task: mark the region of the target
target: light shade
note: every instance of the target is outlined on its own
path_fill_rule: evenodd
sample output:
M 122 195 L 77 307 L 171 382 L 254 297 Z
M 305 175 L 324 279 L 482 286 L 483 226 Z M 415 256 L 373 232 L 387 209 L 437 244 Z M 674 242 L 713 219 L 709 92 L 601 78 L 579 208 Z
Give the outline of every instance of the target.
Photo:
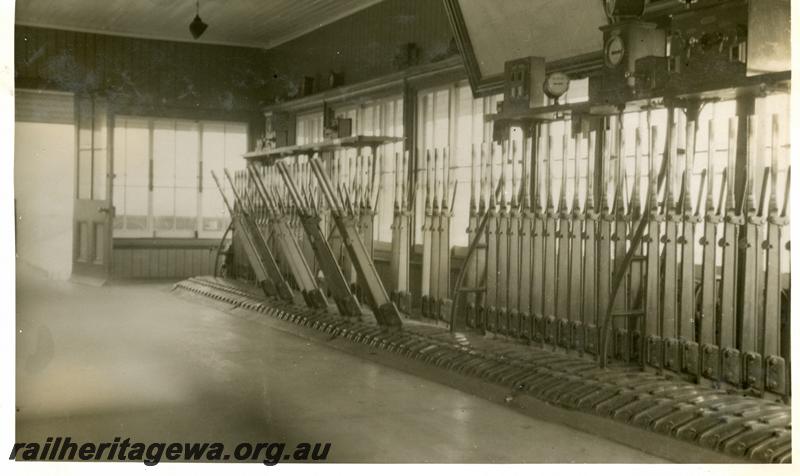
M 202 21 L 198 13 L 189 26 L 189 29 L 194 39 L 198 38 L 205 32 L 208 27 L 208 25 Z

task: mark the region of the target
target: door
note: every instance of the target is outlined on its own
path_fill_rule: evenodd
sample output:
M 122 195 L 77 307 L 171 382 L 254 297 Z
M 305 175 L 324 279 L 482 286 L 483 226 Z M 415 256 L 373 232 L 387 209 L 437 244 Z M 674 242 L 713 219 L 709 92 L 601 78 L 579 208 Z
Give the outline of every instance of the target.
M 71 156 L 75 150 L 75 94 L 50 91 L 17 89 L 15 93 L 14 168 L 16 216 L 17 258 L 19 263 L 44 272 L 52 279 L 69 279 L 72 270 L 74 190 L 75 161 Z
M 114 213 L 114 209 L 111 202 L 111 190 L 113 173 L 111 155 L 111 135 L 112 128 L 107 103 L 103 98 L 80 96 L 76 98 L 76 179 L 73 228 L 75 234 L 73 256 L 72 278 L 102 284 L 109 276 L 111 264 L 111 241 Z

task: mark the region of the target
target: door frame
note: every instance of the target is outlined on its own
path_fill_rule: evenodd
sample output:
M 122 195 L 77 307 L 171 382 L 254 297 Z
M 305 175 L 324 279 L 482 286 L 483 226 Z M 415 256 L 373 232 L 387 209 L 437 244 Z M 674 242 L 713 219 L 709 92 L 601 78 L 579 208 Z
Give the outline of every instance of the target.
M 94 284 L 102 284 L 111 276 L 112 262 L 112 243 L 114 217 L 113 194 L 113 112 L 108 98 L 95 94 L 75 94 L 75 136 L 74 165 L 75 175 L 74 182 L 72 280 L 88 281 Z M 104 198 L 96 199 L 94 168 L 96 164 L 95 130 L 98 104 L 105 109 L 105 171 Z M 89 181 L 90 190 L 88 199 L 81 198 L 81 151 L 87 149 L 81 145 L 81 119 L 84 112 L 83 107 L 88 99 L 91 110 L 91 144 L 89 148 L 91 155 L 91 169 Z M 97 225 L 102 225 L 102 245 L 98 246 L 98 238 Z M 81 228 L 83 223 L 87 228 Z

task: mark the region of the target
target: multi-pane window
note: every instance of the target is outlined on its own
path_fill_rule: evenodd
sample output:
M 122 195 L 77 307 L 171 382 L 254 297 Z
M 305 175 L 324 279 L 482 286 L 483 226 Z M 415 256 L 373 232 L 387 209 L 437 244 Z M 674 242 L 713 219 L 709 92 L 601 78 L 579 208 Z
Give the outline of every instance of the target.
M 114 141 L 114 161 L 115 175 L 113 187 L 114 192 L 113 201 L 116 211 L 114 226 L 114 236 L 150 236 L 150 180 L 149 175 L 150 153 L 150 121 L 145 119 L 117 117 L 115 122 Z
M 438 153 L 441 170 L 445 162 L 443 158 L 445 154 L 450 184 L 446 200 L 454 204 L 451 225 L 451 243 L 456 246 L 468 246 L 468 238 L 466 231 L 468 225 L 471 188 L 473 153 L 477 164 L 482 145 L 492 142 L 492 122 L 486 120 L 485 116 L 496 112 L 498 101 L 502 99 L 502 94 L 483 98 L 474 98 L 468 83 L 461 83 L 419 92 L 417 114 L 417 167 L 414 172 L 417 178 L 417 199 L 415 203 L 415 243 L 422 243 L 422 227 L 424 216 L 427 156 L 430 156 L 432 166 Z
M 675 110 L 674 119 L 677 156 L 671 161 L 666 177 L 672 191 L 673 200 L 677 200 L 684 180 L 689 191 L 692 209 L 704 214 L 707 197 L 718 210 L 722 198 L 722 208 L 726 207 L 723 185 L 731 179 L 736 159 L 730 145 L 735 142 L 739 120 L 736 115 L 736 101 L 720 101 L 706 103 L 701 110 L 696 125 L 693 163 L 687 163 L 687 118 L 682 110 Z M 647 196 L 650 174 L 663 168 L 665 144 L 668 132 L 668 116 L 666 108 L 652 111 L 630 112 L 622 114 L 623 147 L 620 155 L 617 135 L 619 116 L 611 116 L 608 120 L 607 152 L 600 170 L 594 170 L 594 176 L 601 175 L 600 187 L 605 187 L 606 206 L 612 207 L 619 176 L 623 177 L 621 189 L 624 207 L 628 208 L 634 188 L 637 165 L 636 136 L 638 129 L 641 140 L 638 165 L 640 206 L 644 207 Z M 758 202 L 762 196 L 762 185 L 770 194 L 772 181 L 763 179 L 766 168 L 771 165 L 772 143 L 771 129 L 773 117 L 779 125 L 777 140 L 777 173 L 776 190 L 779 204 L 783 202 L 788 164 L 788 96 L 779 94 L 757 99 L 754 120 L 754 142 L 747 160 L 753 196 Z M 567 161 L 563 162 L 563 133 L 570 133 L 563 123 L 555 122 L 542 127 L 543 137 L 550 136 L 553 146 L 546 152 L 547 144 L 540 146 L 540 182 L 544 188 L 548 179 L 544 174 L 548 160 L 550 167 L 550 188 L 554 202 L 557 203 L 562 181 L 562 166 L 567 168 L 567 196 L 571 197 L 574 189 L 575 159 L 572 142 L 568 142 Z M 578 189 L 581 205 L 586 193 L 586 142 L 578 155 Z M 655 130 L 654 158 L 650 159 L 650 135 Z M 661 186 L 656 202 L 660 207 L 664 197 L 665 186 Z M 701 247 L 698 242 L 695 257 L 699 265 L 702 256 Z M 602 148 L 602 141 L 598 137 L 596 144 Z M 622 162 L 617 159 L 621 154 Z
M 402 158 L 403 150 L 403 140 L 380 145 L 375 151 L 368 147 L 360 150 L 351 148 L 333 151 L 334 160 L 343 168 L 337 174 L 340 179 L 347 180 L 353 171 L 348 169 L 355 166 L 357 156 L 372 157 L 373 153 L 377 155 L 375 174 L 376 178 L 372 198 L 379 201 L 374 205 L 376 213 L 374 223 L 374 240 L 390 242 L 392 230 L 395 170 L 395 158 Z M 401 96 L 393 96 L 358 105 L 343 106 L 334 111 L 335 117 L 351 119 L 351 135 L 403 137 L 403 101 Z M 296 144 L 302 145 L 320 142 L 324 139 L 323 116 L 322 111 L 298 115 L 296 119 Z
M 212 237 L 219 236 L 227 225 L 229 218 L 224 203 L 211 174 L 213 170 L 222 182 L 227 195 L 232 205 L 232 195 L 222 174 L 224 168 L 239 169 L 244 165 L 241 155 L 247 151 L 247 125 L 242 123 L 206 122 L 201 124 L 202 128 L 201 151 L 202 181 L 200 197 L 199 232 L 199 237 Z
M 106 125 L 107 117 L 107 111 L 105 103 L 91 98 L 81 98 L 78 104 L 79 108 L 78 143 L 77 198 L 83 200 L 105 200 L 107 191 L 106 172 L 107 160 L 107 129 Z
M 403 120 L 403 100 L 401 96 L 384 98 L 356 106 L 347 106 L 335 110 L 335 117 L 349 118 L 352 122 L 351 130 L 353 135 L 400 137 L 404 137 Z M 390 242 L 392 238 L 391 224 L 393 220 L 396 160 L 401 160 L 404 149 L 403 141 L 395 141 L 380 146 L 376 149 L 377 159 L 375 163 L 377 168 L 376 173 L 377 180 L 375 186 L 379 189 L 374 191 L 373 198 L 377 199 L 374 227 L 374 240 Z M 358 151 L 354 149 L 335 152 L 336 160 L 347 160 L 359 153 L 369 156 L 374 152 L 368 148 Z
M 236 166 L 247 149 L 247 124 L 236 123 L 195 121 L 117 116 L 115 120 L 114 137 L 114 204 L 116 211 L 114 230 L 114 237 L 190 237 L 212 238 L 221 236 L 229 220 L 222 198 L 211 176 L 212 169 L 224 183 L 223 168 Z
M 322 142 L 324 137 L 323 118 L 323 112 L 314 112 L 312 113 L 298 115 L 296 119 L 296 145 L 303 145 L 316 143 Z

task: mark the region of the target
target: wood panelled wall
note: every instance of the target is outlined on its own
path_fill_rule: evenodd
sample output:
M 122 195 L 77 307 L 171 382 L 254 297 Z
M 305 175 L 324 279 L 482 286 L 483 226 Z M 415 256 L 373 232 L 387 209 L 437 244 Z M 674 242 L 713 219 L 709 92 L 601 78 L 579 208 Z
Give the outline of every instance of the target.
M 127 107 L 150 112 L 162 109 L 183 109 L 207 112 L 206 116 L 223 119 L 226 112 L 241 111 L 260 111 L 269 83 L 265 78 L 267 59 L 266 51 L 260 49 L 153 40 L 15 25 L 15 77 L 18 88 L 33 88 L 75 92 L 98 92 L 106 95 L 118 109 Z
M 171 243 L 167 240 L 116 240 L 112 258 L 113 262 L 112 277 L 117 278 L 180 279 L 202 275 L 213 275 L 219 244 L 218 240 L 200 240 L 190 243 Z
M 440 0 L 387 0 L 270 50 L 135 38 L 15 25 L 15 76 L 17 88 L 43 89 L 79 93 L 98 93 L 108 97 L 116 113 L 186 118 L 247 121 L 251 124 L 251 145 L 263 130 L 262 107 L 297 93 L 304 76 L 315 76 L 317 91 L 327 89 L 328 74 L 332 71 L 343 73 L 346 86 L 399 71 L 395 58 L 401 45 L 415 43 L 419 49 L 419 64 L 430 63 L 456 54 L 445 12 Z M 114 241 L 113 276 L 123 278 L 179 278 L 212 273 L 218 245 L 175 244 L 167 240 L 142 240 L 139 244 L 118 239 Z
M 331 71 L 344 74 L 344 83 L 350 85 L 399 71 L 395 58 L 401 45 L 415 43 L 419 49 L 419 65 L 457 54 L 443 6 L 439 0 L 386 0 L 269 50 L 262 49 L 136 38 L 15 25 L 15 75 L 17 87 L 76 92 L 102 91 L 120 108 L 150 113 L 166 109 L 185 109 L 209 112 L 205 116 L 235 111 L 260 111 L 262 107 L 297 95 L 304 76 L 316 77 L 316 91 L 327 89 L 327 78 Z
M 315 88 L 317 92 L 328 89 L 328 77 L 331 71 L 344 74 L 344 84 L 349 85 L 389 74 L 400 70 L 395 63 L 395 57 L 401 44 L 415 43 L 419 49 L 419 64 L 425 64 L 457 54 L 443 4 L 440 0 L 386 0 L 307 34 L 268 50 L 270 90 L 274 98 L 289 98 L 297 95 L 304 76 L 315 77 Z

